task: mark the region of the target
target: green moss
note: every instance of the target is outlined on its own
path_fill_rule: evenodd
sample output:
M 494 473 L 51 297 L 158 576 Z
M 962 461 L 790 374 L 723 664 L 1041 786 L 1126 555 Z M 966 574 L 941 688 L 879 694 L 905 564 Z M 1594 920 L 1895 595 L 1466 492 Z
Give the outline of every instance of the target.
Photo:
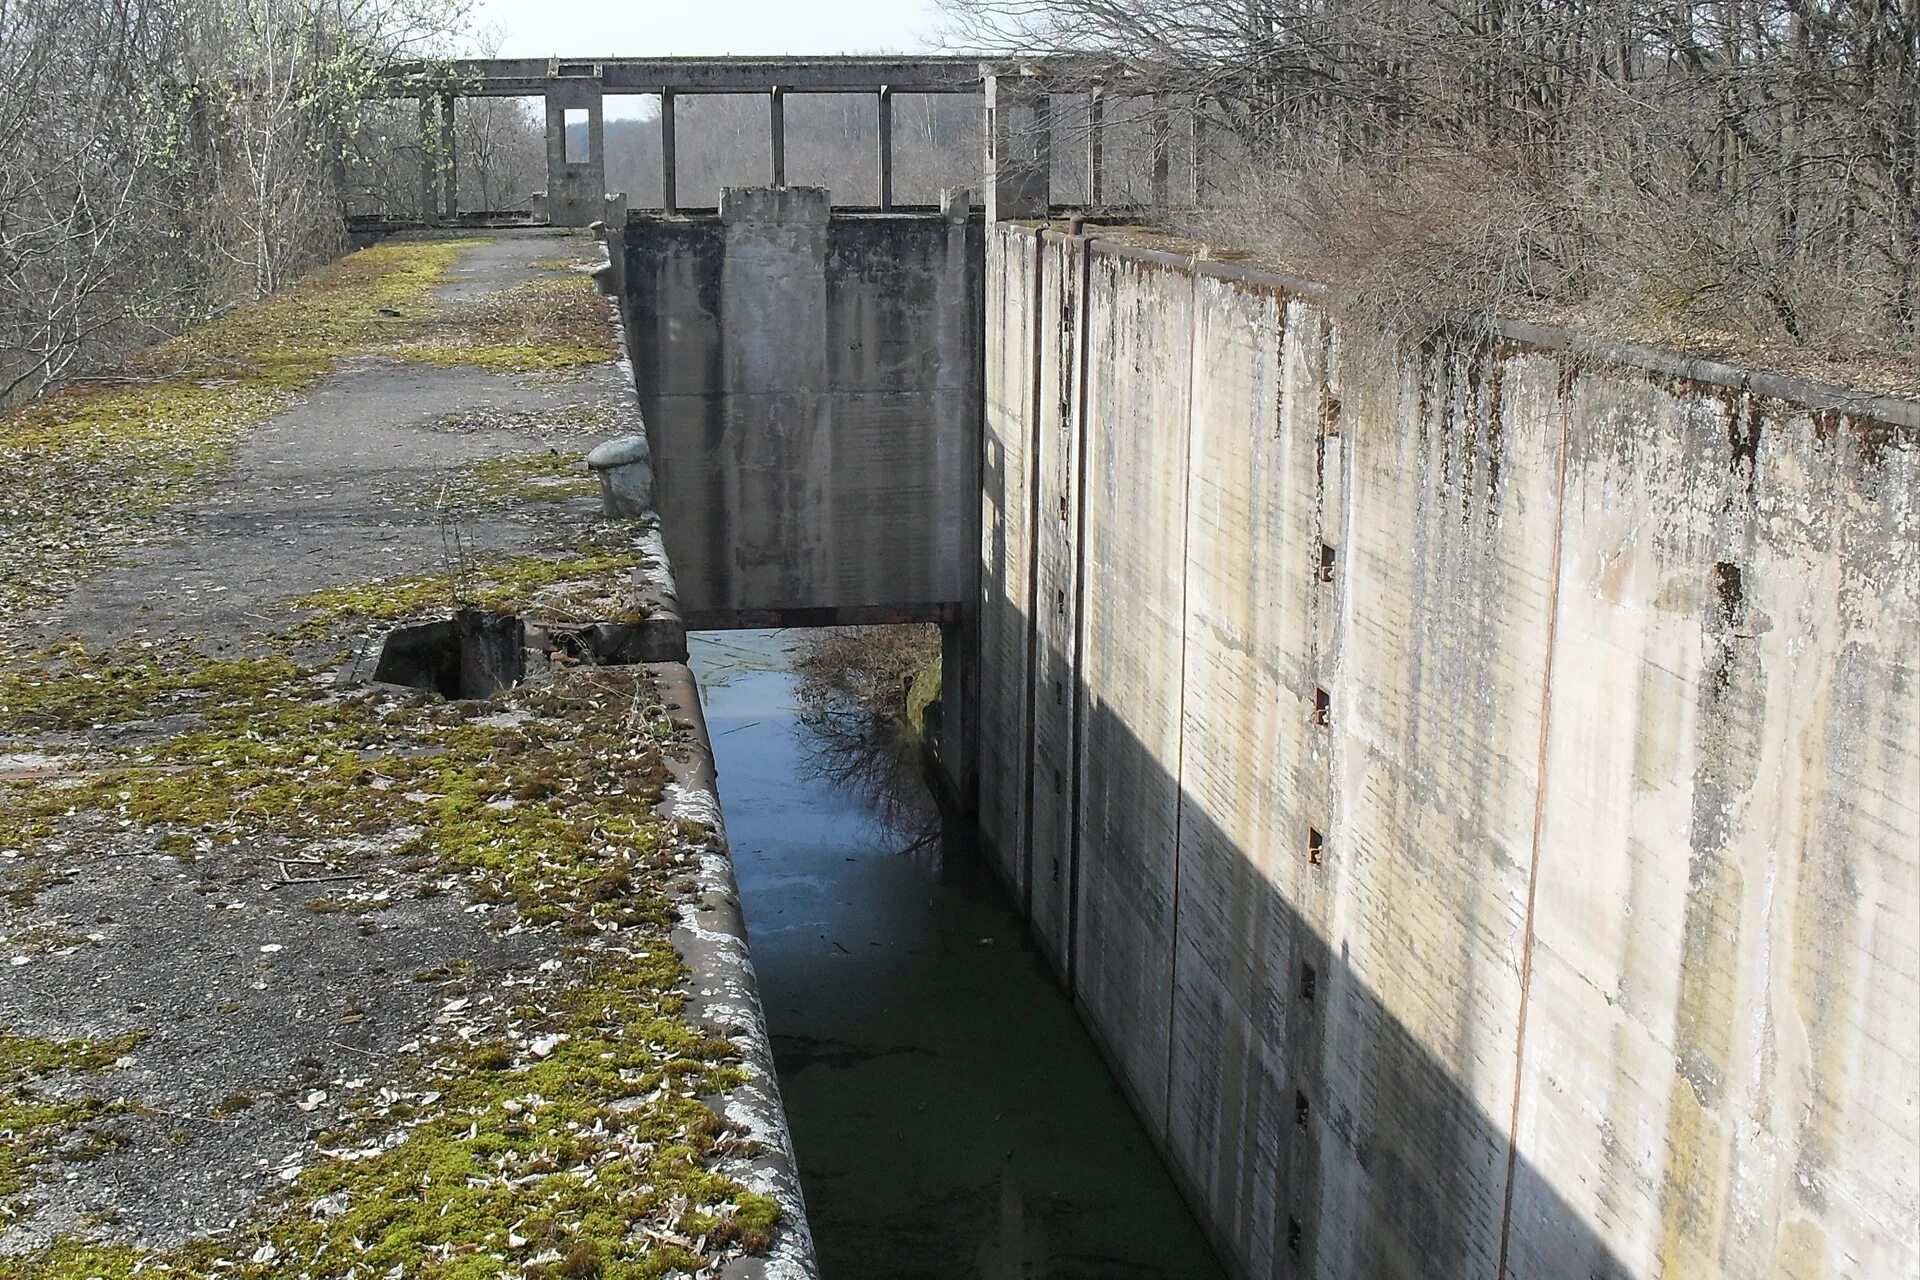
M 667 937 L 683 868 L 674 841 L 702 836 L 654 814 L 666 777 L 659 746 L 678 732 L 645 668 L 578 668 L 504 692 L 485 706 L 370 690 L 338 691 L 279 643 L 272 653 L 220 660 L 66 647 L 0 672 L 0 716 L 19 734 L 178 716 L 168 733 L 130 733 L 76 761 L 67 787 L 0 783 L 0 827 L 52 831 L 83 844 L 97 830 L 123 846 L 182 852 L 214 842 L 316 842 L 353 834 L 386 860 L 460 883 L 475 901 L 502 904 L 499 923 L 551 928 L 572 960 L 551 982 L 517 996 L 512 1026 L 434 1042 L 396 1082 L 409 1100 L 384 1107 L 370 1090 L 293 1183 L 238 1230 L 158 1251 L 63 1238 L 30 1257 L 0 1259 L 0 1280 L 116 1280 L 134 1275 L 277 1280 L 324 1258 L 330 1271 L 441 1280 L 576 1275 L 638 1280 L 696 1271 L 715 1249 L 765 1250 L 779 1209 L 711 1169 L 717 1154 L 739 1142 L 701 1101 L 746 1079 L 730 1044 L 687 1018 L 681 993 L 687 974 Z M 392 620 L 446 600 L 446 581 L 422 578 L 340 588 L 303 601 L 302 635 L 324 649 L 369 619 Z M 598 546 L 485 563 L 466 583 L 467 596 L 514 603 L 547 586 L 631 568 L 621 532 Z M 16 1127 L 43 1136 L 8 1148 L 16 1190 L 66 1135 L 84 1129 L 102 1104 L 22 1096 Z M 99 1067 L 124 1048 L 5 1041 L 24 1078 Z M 423 981 L 473 982 L 483 977 L 464 961 L 412 975 Z M 234 1094 L 209 1114 L 231 1124 L 251 1099 Z
M 408 575 L 320 590 L 300 598 L 294 606 L 310 615 L 297 631 L 302 636 L 324 633 L 344 624 L 388 623 L 469 606 L 501 612 L 525 612 L 542 590 L 573 582 L 599 582 L 628 574 L 642 562 L 631 546 L 629 530 L 609 525 L 605 537 L 587 536 L 576 547 L 555 553 L 514 556 L 483 554 L 472 558 L 461 577 L 445 574 Z
M 280 655 L 204 661 L 187 668 L 169 667 L 149 653 L 93 652 L 76 643 L 39 655 L 32 663 L 0 670 L 0 734 L 33 729 L 72 729 L 124 723 L 184 712 L 214 713 L 238 706 L 282 687 L 300 673 L 293 663 Z
M 277 295 L 235 310 L 128 359 L 115 380 L 68 385 L 0 418 L 0 469 L 9 479 L 0 496 L 0 522 L 10 533 L 0 548 L 0 616 L 56 597 L 131 544 L 157 515 L 200 492 L 247 432 L 301 398 L 344 356 L 368 354 L 509 372 L 574 372 L 617 355 L 605 305 L 584 277 L 535 280 L 479 299 L 440 302 L 431 295 L 473 239 L 400 238 L 357 252 Z
M 606 305 L 587 278 L 576 276 L 528 281 L 499 292 L 449 305 L 435 320 L 398 352 L 407 358 L 436 364 L 477 366 L 498 372 L 567 374 L 617 358 L 618 350 Z
M 660 946 L 573 990 L 553 1016 L 539 1055 L 525 1042 L 489 1041 L 437 1066 L 433 1084 L 445 1091 L 436 1114 L 412 1128 L 402 1143 L 355 1161 L 329 1161 L 304 1173 L 289 1193 L 291 1202 L 337 1205 L 331 1215 L 289 1215 L 260 1228 L 227 1252 L 246 1256 L 325 1257 L 342 1266 L 442 1280 L 491 1277 L 547 1256 L 546 1270 L 590 1256 L 608 1280 L 638 1280 L 698 1269 L 699 1260 L 686 1245 L 698 1240 L 765 1249 L 778 1206 L 701 1167 L 723 1127 L 694 1095 L 738 1082 L 737 1070 L 709 1065 L 729 1050 L 680 1016 L 682 967 L 670 948 Z M 341 1138 L 372 1137 L 380 1126 L 368 1121 L 365 1132 Z M 270 1272 L 242 1266 L 239 1276 L 264 1276 Z
M 520 506 L 529 503 L 554 502 L 595 497 L 600 490 L 597 479 L 584 466 L 584 451 L 547 449 L 495 456 L 471 464 L 429 496 L 437 504 L 463 510 Z
M 13 1215 L 6 1201 L 28 1185 L 30 1171 L 65 1141 L 90 1123 L 118 1111 L 116 1105 L 94 1097 L 74 1097 L 43 1092 L 38 1084 L 48 1076 L 93 1074 L 105 1070 L 140 1043 L 143 1033 L 130 1033 L 104 1042 L 80 1039 L 60 1041 L 0 1033 L 0 1225 Z
M 138 1276 L 168 1275 L 166 1271 L 154 1272 L 151 1258 L 147 1251 L 124 1245 L 95 1243 L 66 1237 L 35 1254 L 24 1256 L 0 1256 L 0 1280 L 134 1280 Z

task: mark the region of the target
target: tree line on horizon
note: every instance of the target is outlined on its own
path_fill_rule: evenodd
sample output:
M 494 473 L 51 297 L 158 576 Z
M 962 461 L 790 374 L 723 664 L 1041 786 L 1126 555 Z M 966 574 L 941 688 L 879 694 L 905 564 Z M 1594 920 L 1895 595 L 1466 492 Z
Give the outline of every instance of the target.
M 1167 213 L 1182 228 L 1270 252 L 1400 326 L 1424 328 L 1491 311 L 1545 316 L 1659 340 L 1909 363 L 1920 354 L 1920 0 L 1180 0 L 942 0 L 951 42 L 975 49 L 1083 60 L 1057 79 L 1066 91 L 1116 86 L 1195 105 L 1230 145 L 1216 147 L 1207 209 Z
M 951 46 L 1047 62 L 1056 200 L 1089 204 L 1087 148 L 1096 92 L 1105 110 L 1105 204 L 1323 279 L 1394 332 L 1426 331 L 1496 312 L 1792 365 L 1802 353 L 1867 369 L 1906 368 L 1920 355 L 1920 0 L 1182 0 L 943 0 Z M 422 214 L 421 164 L 441 146 L 439 114 L 374 91 L 392 64 L 468 53 L 477 43 L 464 0 L 0 0 L 0 407 L 281 284 L 344 250 L 349 213 Z M 452 121 L 461 208 L 523 210 L 545 182 L 544 118 L 536 100 L 464 99 Z M 788 181 L 829 186 L 838 204 L 871 205 L 878 195 L 877 112 L 872 95 L 791 95 L 786 99 Z M 766 99 L 715 95 L 677 99 L 679 203 L 710 208 L 722 186 L 768 180 Z M 917 205 L 982 179 L 981 110 L 973 96 L 895 98 L 895 200 Z M 644 112 L 607 120 L 608 186 L 642 208 L 660 201 L 658 123 Z

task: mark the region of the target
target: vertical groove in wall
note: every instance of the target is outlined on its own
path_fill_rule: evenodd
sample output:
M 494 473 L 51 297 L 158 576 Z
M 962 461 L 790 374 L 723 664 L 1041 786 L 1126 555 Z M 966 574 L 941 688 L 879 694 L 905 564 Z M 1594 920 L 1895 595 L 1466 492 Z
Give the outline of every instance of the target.
M 1077 384 L 1073 391 L 1075 441 L 1070 489 L 1075 496 L 1074 507 L 1073 581 L 1075 594 L 1071 646 L 1071 670 L 1074 687 L 1073 702 L 1069 709 L 1069 728 L 1068 865 L 1065 899 L 1067 968 L 1071 974 L 1077 952 L 1078 896 L 1081 808 L 1081 747 L 1085 698 L 1081 676 L 1084 653 L 1086 579 L 1085 565 L 1087 486 L 1088 395 L 1087 391 L 1089 298 L 1091 278 L 1092 238 L 1079 241 L 1078 285 L 1072 338 L 1077 356 L 1072 365 Z
M 1573 375 L 1567 370 L 1560 379 L 1558 442 L 1556 458 L 1553 537 L 1550 558 L 1536 781 L 1519 981 L 1519 998 L 1515 1037 L 1514 1079 L 1509 1120 L 1509 1137 L 1496 1280 L 1506 1280 L 1518 1158 L 1518 1128 L 1524 1080 L 1525 1051 L 1533 957 L 1535 915 L 1542 840 L 1546 810 L 1547 766 L 1562 562 L 1569 425 L 1573 392 Z
M 1191 572 L 1189 560 L 1192 528 L 1191 483 L 1195 468 L 1193 411 L 1196 368 L 1199 357 L 1199 273 L 1190 271 L 1188 375 L 1184 395 L 1185 468 L 1181 514 L 1182 531 L 1179 682 L 1176 703 L 1175 791 L 1167 1012 L 1167 1042 L 1162 1134 L 1172 1135 L 1173 1069 L 1181 929 L 1180 920 L 1180 896 L 1184 812 L 1188 802 L 1185 784 L 1185 744 L 1187 665 L 1187 629 Z
M 1040 365 L 1043 325 L 1040 303 L 1042 291 L 1044 242 L 1040 232 L 1035 231 L 1027 308 L 1030 319 L 1030 347 L 1028 413 L 1023 449 L 1028 476 L 1027 495 L 1028 513 L 1024 554 L 1027 560 L 1025 609 L 1026 647 L 1022 701 L 1024 706 L 1021 780 L 1022 798 L 1015 865 L 1024 919 L 1033 924 L 1033 815 L 1037 744 L 1035 684 L 1038 659 L 1039 617 L 1038 575 L 1039 569 L 1040 472 L 1038 441 L 1040 413 Z M 1062 966 L 1063 984 L 1070 994 L 1073 988 L 1070 952 Z

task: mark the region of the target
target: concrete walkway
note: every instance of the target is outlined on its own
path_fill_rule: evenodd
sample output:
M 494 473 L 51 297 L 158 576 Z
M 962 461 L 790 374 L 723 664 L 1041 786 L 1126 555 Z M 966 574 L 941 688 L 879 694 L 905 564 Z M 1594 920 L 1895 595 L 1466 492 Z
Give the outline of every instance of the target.
M 503 1274 L 630 1274 L 726 1267 L 754 1253 L 794 1257 L 792 1214 L 733 1180 L 762 1152 L 707 1106 L 756 1072 L 719 1027 L 692 1018 L 669 930 L 719 827 L 662 815 L 673 773 L 704 741 L 646 667 L 584 668 L 531 649 L 533 681 L 482 702 L 369 684 L 377 636 L 413 617 L 445 617 L 457 602 L 525 616 L 630 616 L 645 610 L 664 568 L 638 552 L 634 526 L 604 523 L 581 453 L 638 425 L 608 312 L 585 274 L 600 248 L 579 233 L 521 232 L 463 241 L 427 290 L 348 325 L 361 335 L 295 403 L 241 434 L 227 466 L 195 478 L 189 497 L 139 524 L 135 552 L 15 623 L 17 648 L 0 678 L 0 1125 L 17 1144 L 0 1162 L 0 1277 L 111 1274 L 138 1263 L 189 1275 L 430 1274 L 454 1257 L 492 1256 Z

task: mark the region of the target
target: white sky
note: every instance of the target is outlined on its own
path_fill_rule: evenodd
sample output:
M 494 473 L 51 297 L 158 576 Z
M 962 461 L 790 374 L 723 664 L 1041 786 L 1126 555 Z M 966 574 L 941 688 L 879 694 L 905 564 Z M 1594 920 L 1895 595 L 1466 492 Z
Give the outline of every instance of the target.
M 932 48 L 938 34 L 934 0 L 614 0 L 478 0 L 477 26 L 496 29 L 502 41 L 498 56 L 569 58 L 922 52 Z
M 939 20 L 935 0 L 614 0 L 476 0 L 475 25 L 500 41 L 494 56 L 576 58 L 925 52 L 936 48 Z M 606 101 L 607 118 L 628 118 L 654 114 L 653 99 L 620 97 Z

